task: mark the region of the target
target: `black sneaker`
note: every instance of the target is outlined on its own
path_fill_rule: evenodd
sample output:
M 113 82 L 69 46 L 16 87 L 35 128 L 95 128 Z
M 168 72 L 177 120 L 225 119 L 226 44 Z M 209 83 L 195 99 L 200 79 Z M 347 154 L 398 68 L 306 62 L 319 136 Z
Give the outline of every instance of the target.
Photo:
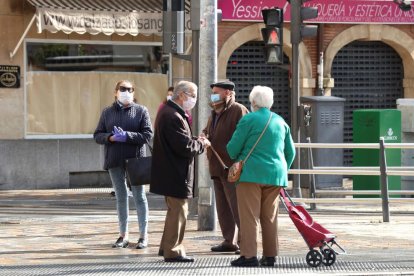
M 257 267 L 259 266 L 259 262 L 257 258 L 257 257 L 246 258 L 243 256 L 241 256 L 241 257 L 235 260 L 231 261 L 231 266 L 244 267 Z
M 260 260 L 259 262 L 261 266 L 268 266 L 273 267 L 275 263 L 275 257 L 267 257 L 263 256 Z
M 142 238 L 141 237 L 138 241 L 137 246 L 136 244 L 136 249 L 143 249 L 147 247 L 148 245 L 148 244 L 147 240 L 146 240 Z
M 119 237 L 116 242 L 112 245 L 112 248 L 125 248 L 127 247 L 129 243 L 128 240 L 124 239 L 123 237 Z

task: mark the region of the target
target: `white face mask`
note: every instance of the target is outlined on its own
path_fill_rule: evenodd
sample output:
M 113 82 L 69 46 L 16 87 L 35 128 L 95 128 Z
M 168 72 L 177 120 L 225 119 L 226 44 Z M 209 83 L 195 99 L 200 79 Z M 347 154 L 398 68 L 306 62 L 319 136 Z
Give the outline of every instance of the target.
M 187 101 L 186 99 L 183 103 L 183 109 L 186 111 L 188 111 L 194 108 L 195 104 L 196 106 L 197 99 L 189 96 L 187 96 Z
M 133 102 L 133 95 L 134 97 L 133 93 L 125 92 L 120 92 L 119 90 L 118 95 L 118 100 L 123 104 L 129 104 Z
M 172 99 L 172 97 L 173 96 L 169 95 L 166 97 L 167 101 Z

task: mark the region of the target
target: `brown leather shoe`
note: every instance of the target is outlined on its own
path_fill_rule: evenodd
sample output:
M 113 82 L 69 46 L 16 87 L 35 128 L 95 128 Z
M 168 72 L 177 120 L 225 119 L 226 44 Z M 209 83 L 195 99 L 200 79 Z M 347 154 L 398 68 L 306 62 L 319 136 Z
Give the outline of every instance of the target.
M 211 251 L 216 252 L 235 252 L 239 249 L 238 246 L 234 245 L 230 245 L 224 244 L 223 243 L 212 247 L 211 246 Z

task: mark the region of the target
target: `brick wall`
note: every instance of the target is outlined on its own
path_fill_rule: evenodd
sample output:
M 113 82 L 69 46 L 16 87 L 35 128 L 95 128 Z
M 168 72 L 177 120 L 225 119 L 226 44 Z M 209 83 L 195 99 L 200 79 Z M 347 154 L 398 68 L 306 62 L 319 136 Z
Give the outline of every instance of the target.
M 322 49 L 318 49 L 318 37 L 306 39 L 303 41 L 307 48 L 311 57 L 312 65 L 312 76 L 315 77 L 317 76 L 317 65 L 319 62 L 319 51 L 325 51 L 331 41 L 339 34 L 343 31 L 356 25 L 354 24 L 323 24 L 323 32 L 320 37 L 324 40 L 320 43 Z M 255 23 L 249 22 L 239 22 L 225 21 L 220 23 L 219 22 L 218 33 L 218 52 L 220 52 L 221 48 L 228 38 L 235 33 L 245 27 Z M 405 32 L 409 35 L 414 38 L 414 25 L 389 25 L 401 30 Z M 290 29 L 290 24 L 285 22 L 285 28 Z

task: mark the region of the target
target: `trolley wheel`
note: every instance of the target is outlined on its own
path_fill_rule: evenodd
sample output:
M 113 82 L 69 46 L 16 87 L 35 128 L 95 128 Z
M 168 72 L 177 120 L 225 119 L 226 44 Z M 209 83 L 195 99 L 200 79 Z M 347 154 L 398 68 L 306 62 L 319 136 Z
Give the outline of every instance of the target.
M 326 248 L 322 250 L 322 253 L 324 257 L 322 261 L 322 263 L 326 266 L 330 266 L 335 263 L 336 259 L 336 255 L 335 251 L 329 248 Z
M 307 253 L 306 257 L 306 261 L 309 266 L 313 267 L 317 267 L 321 265 L 322 261 L 322 255 L 319 251 L 315 250 L 311 250 Z

